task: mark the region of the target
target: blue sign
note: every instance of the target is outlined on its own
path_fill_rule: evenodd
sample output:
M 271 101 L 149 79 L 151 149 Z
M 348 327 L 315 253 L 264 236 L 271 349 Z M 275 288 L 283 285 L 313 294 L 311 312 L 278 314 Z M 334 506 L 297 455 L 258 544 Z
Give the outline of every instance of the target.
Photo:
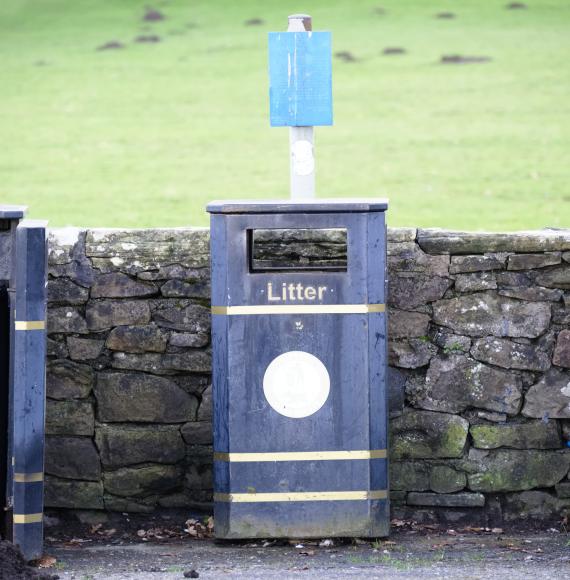
M 332 105 L 332 83 L 331 38 L 330 32 L 271 32 L 269 36 L 270 115 L 271 126 L 313 126 L 333 124 Z

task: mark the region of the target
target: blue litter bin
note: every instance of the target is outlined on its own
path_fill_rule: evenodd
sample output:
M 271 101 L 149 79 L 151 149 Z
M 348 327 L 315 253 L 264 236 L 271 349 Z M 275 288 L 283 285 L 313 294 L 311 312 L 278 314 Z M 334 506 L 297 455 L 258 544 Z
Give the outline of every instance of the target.
M 386 333 L 386 200 L 317 201 L 311 202 L 212 202 L 208 207 L 211 217 L 212 315 L 214 426 L 214 501 L 216 537 L 221 538 L 360 536 L 369 537 L 387 536 L 389 529 L 387 442 Z M 322 258 L 318 251 L 327 245 L 346 249 L 332 259 Z M 288 264 L 291 250 L 300 250 L 301 260 Z M 309 256 L 300 248 L 308 246 L 314 252 Z

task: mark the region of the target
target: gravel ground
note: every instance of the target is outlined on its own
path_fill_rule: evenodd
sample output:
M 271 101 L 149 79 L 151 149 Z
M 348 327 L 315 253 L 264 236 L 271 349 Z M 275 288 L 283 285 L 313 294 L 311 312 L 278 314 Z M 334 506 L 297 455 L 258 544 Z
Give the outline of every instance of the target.
M 516 580 L 525 578 L 548 579 L 570 577 L 570 534 L 556 529 L 538 532 L 508 533 L 497 530 L 433 530 L 411 525 L 395 531 L 389 540 L 376 542 L 335 541 L 331 546 L 329 542 L 268 542 L 218 543 L 211 539 L 170 538 L 162 539 L 123 536 L 112 539 L 97 535 L 105 532 L 105 527 L 84 538 L 52 538 L 48 541 L 46 551 L 57 559 L 54 570 L 63 579 L 99 580 L 180 579 L 193 570 L 203 579 L 232 578 L 267 579 L 274 578 L 285 579 L 312 578 L 331 579 L 350 578 L 383 579 L 450 578 L 473 579 L 506 578 Z

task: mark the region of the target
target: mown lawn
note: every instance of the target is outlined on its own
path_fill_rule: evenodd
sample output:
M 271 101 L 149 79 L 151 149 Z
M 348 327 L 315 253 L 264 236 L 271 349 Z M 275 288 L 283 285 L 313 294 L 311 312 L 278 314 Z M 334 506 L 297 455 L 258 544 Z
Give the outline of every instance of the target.
M 0 203 L 28 203 L 31 216 L 49 218 L 51 225 L 114 226 L 206 225 L 205 203 L 214 198 L 288 197 L 288 130 L 268 127 L 266 32 L 285 29 L 288 12 L 303 11 L 313 14 L 314 28 L 333 31 L 334 52 L 348 52 L 348 59 L 333 59 L 335 127 L 317 129 L 318 196 L 323 197 L 356 196 L 390 197 L 390 225 L 414 225 L 474 229 L 511 229 L 570 226 L 570 2 L 566 0 L 527 0 L 527 9 L 507 9 L 508 0 L 309 0 L 288 2 L 265 0 L 1 0 L 0 11 Z M 489 57 L 488 63 L 441 64 L 442 55 Z M 166 19 L 154 22 L 142 21 L 148 4 L 163 13 Z M 385 47 L 403 47 L 405 54 L 383 55 Z M 96 50 L 109 41 L 121 42 L 124 48 Z M 134 42 L 140 36 L 157 36 L 160 42 Z M 436 18 L 440 12 L 452 12 L 456 18 Z M 261 25 L 244 25 L 248 19 L 262 19 Z

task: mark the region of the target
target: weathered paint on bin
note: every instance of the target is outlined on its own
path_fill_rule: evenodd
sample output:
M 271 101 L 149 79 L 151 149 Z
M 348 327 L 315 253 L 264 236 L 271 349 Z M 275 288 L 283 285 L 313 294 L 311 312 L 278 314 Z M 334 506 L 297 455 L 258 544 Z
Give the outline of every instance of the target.
M 387 205 L 384 200 L 318 202 L 212 202 L 207 209 L 211 213 L 212 325 L 214 404 L 214 496 L 216 535 L 220 538 L 353 536 L 378 537 L 389 534 L 387 447 L 386 330 L 385 293 L 386 234 L 384 215 Z M 347 271 L 286 271 L 252 272 L 249 265 L 249 229 L 286 229 L 347 228 Z M 285 416 L 270 406 L 264 394 L 263 378 L 268 365 L 278 356 L 293 350 L 315 355 L 326 367 L 330 380 L 330 392 L 323 406 L 312 415 L 300 419 Z M 268 283 L 278 289 L 283 282 L 327 289 L 310 300 L 268 300 Z

